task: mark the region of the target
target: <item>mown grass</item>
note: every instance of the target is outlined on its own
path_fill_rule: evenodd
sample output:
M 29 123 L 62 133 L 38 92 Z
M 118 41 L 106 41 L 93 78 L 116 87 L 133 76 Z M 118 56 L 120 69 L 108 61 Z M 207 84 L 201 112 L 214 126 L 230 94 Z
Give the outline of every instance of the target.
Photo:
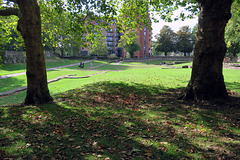
M 85 79 L 65 79 L 49 84 L 50 91 L 55 100 L 53 104 L 38 106 L 27 106 L 23 107 L 15 106 L 10 106 L 0 107 L 0 141 L 2 145 L 0 149 L 0 157 L 18 159 L 16 158 L 29 159 L 114 159 L 199 159 L 237 159 L 240 155 L 240 148 L 239 109 L 240 101 L 239 99 L 219 105 L 211 104 L 198 105 L 187 102 L 176 100 L 180 93 L 187 84 L 190 78 L 191 69 L 163 69 L 157 65 L 140 64 L 142 68 L 134 67 L 119 71 L 111 71 L 92 77 Z M 225 79 L 227 87 L 240 93 L 239 84 L 240 75 L 238 70 L 224 70 Z M 21 92 L 15 95 L 24 98 L 26 92 Z M 114 65 L 116 69 L 122 65 L 127 65 L 123 63 L 119 65 Z M 98 69 L 102 69 L 108 66 L 104 66 Z M 130 64 L 129 66 L 138 66 Z M 9 98 L 12 96 L 0 99 Z
M 5 75 L 24 72 L 26 71 L 26 64 L 24 63 L 21 64 L 4 64 L 1 66 L 0 67 L 0 76 Z M 70 60 L 55 58 L 51 59 L 46 59 L 46 68 L 50 68 L 62 66 L 76 63 L 79 63 L 84 60 Z
M 239 155 L 239 138 L 240 134 L 239 125 L 239 107 L 227 105 L 219 107 L 217 106 L 198 106 L 180 101 L 176 101 L 176 94 L 182 89 L 169 89 L 159 84 L 145 85 L 141 83 L 102 81 L 83 86 L 83 87 L 55 95 L 55 103 L 42 106 L 31 106 L 19 107 L 15 106 L 7 107 L 1 107 L 0 112 L 1 120 L 0 137 L 2 144 L 0 155 L 6 158 L 41 159 L 111 159 L 115 160 L 120 159 L 237 159 Z
M 22 76 L 8 77 L 10 78 L 0 79 L 0 84 L 2 87 L 0 88 L 0 92 L 4 92 L 10 90 L 16 89 L 20 87 L 26 86 L 27 84 L 27 82 L 26 75 L 20 75 Z M 52 70 L 47 72 L 47 79 L 49 80 L 54 79 L 61 76 L 68 75 L 74 75 L 78 77 L 84 76 L 88 76 L 88 75 L 97 73 L 100 71 L 89 71 L 81 70 L 63 69 L 60 69 L 56 70 Z
M 73 66 L 60 69 L 47 71 L 47 79 L 50 80 L 56 78 L 60 76 L 74 74 L 77 76 L 86 76 L 92 74 L 98 73 L 98 71 L 88 71 L 83 69 L 88 69 L 92 68 L 90 67 L 91 63 L 93 67 L 95 67 L 103 64 L 107 64 L 107 61 L 94 61 L 90 63 L 86 63 L 84 66 L 84 68 L 79 68 L 78 65 Z M 27 85 L 27 82 L 26 75 L 19 75 L 21 76 L 9 77 L 11 78 L 0 79 L 0 85 L 4 87 L 2 87 L 0 88 L 0 92 L 4 92 L 10 90 L 17 89 L 18 87 L 22 87 Z M 54 64 L 50 65 L 53 66 L 54 66 Z M 51 66 L 50 68 L 52 68 Z

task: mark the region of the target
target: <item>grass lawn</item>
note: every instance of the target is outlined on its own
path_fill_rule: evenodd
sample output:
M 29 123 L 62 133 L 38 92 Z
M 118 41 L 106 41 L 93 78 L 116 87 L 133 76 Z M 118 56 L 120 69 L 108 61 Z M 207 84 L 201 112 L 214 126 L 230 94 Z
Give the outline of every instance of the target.
M 190 79 L 191 69 L 163 69 L 158 64 L 130 63 L 123 63 L 117 65 L 111 64 L 96 69 L 101 70 L 119 70 L 120 67 L 122 71 L 111 71 L 85 79 L 65 79 L 49 84 L 49 89 L 55 100 L 53 104 L 38 106 L 27 106 L 23 107 L 15 106 L 5 106 L 0 107 L 0 140 L 1 144 L 0 153 L 0 157 L 18 159 L 93 159 L 108 160 L 133 159 L 137 160 L 152 159 L 236 159 L 240 156 L 240 134 L 239 123 L 240 111 L 239 107 L 240 103 L 239 99 L 232 102 L 227 102 L 223 104 L 215 105 L 208 104 L 196 105 L 189 102 L 184 102 L 176 99 Z M 239 83 L 240 75 L 240 70 L 229 70 L 225 69 L 224 72 L 227 89 L 240 93 Z M 16 103 L 19 98 L 24 98 L 26 93 L 21 91 L 20 93 L 7 97 L 1 98 L 0 102 L 7 100 Z M 74 67 L 68 70 L 50 71 L 55 73 L 75 71 Z
M 21 64 L 5 64 L 1 66 L 0 67 L 0 76 L 5 75 L 24 72 L 26 71 L 26 64 L 24 63 Z M 51 58 L 53 59 L 46 59 L 46 68 L 50 68 L 62 66 L 76 63 L 79 63 L 84 60 L 71 60 L 55 58 Z

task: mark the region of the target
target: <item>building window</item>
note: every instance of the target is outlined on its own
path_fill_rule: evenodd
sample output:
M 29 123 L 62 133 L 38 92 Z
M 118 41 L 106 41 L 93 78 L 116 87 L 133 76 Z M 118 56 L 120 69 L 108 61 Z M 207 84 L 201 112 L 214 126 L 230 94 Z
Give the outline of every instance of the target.
M 112 42 L 107 42 L 108 47 L 109 46 L 112 46 Z
M 146 32 L 146 27 L 144 27 L 144 32 Z
M 114 40 L 111 38 L 113 37 L 109 37 L 105 40 L 110 41 Z
M 144 32 L 144 36 L 146 36 L 146 32 Z

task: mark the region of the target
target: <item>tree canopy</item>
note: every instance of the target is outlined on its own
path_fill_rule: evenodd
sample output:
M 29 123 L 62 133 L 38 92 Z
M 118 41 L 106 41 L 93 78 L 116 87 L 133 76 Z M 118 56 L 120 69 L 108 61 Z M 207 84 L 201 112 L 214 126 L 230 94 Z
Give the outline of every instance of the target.
M 226 98 L 227 94 L 222 73 L 222 62 L 225 55 L 226 47 L 224 40 L 224 32 L 226 24 L 232 15 L 230 15 L 232 0 L 171 0 L 167 1 L 163 0 L 151 0 L 153 1 L 144 0 L 140 1 L 136 0 L 91 0 L 87 1 L 83 0 L 18 0 L 4 0 L 0 2 L 0 16 L 17 16 L 19 19 L 17 28 L 20 32 L 24 40 L 27 58 L 27 75 L 28 83 L 27 96 L 25 100 L 25 104 L 47 103 L 52 100 L 48 90 L 46 76 L 46 71 L 43 52 L 42 39 L 41 31 L 42 31 L 40 11 L 45 11 L 46 15 L 43 19 L 52 18 L 47 21 L 52 25 L 56 33 L 62 33 L 66 35 L 72 35 L 68 38 L 79 40 L 79 43 L 87 45 L 89 40 L 93 40 L 96 36 L 94 32 L 101 33 L 100 27 L 106 27 L 110 24 L 115 22 L 119 24 L 121 31 L 124 32 L 128 29 L 133 29 L 141 23 L 143 23 L 139 26 L 149 25 L 148 10 L 156 11 L 163 20 L 172 21 L 173 10 L 177 10 L 180 6 L 191 12 L 187 15 L 182 11 L 177 18 L 183 19 L 187 17 L 191 17 L 199 13 L 199 20 L 197 38 L 194 53 L 193 71 L 191 79 L 184 95 L 184 99 L 194 99 L 198 101 L 205 99 Z M 92 21 L 96 21 L 99 25 L 93 25 Z M 62 26 L 61 22 L 67 22 Z M 206 79 L 211 79 L 211 81 L 206 81 Z M 235 0 L 238 4 L 239 0 Z
M 165 27 L 164 25 L 160 31 L 160 33 L 156 35 L 156 37 L 157 41 L 155 42 L 154 49 L 155 52 L 164 52 L 164 53 L 166 57 L 168 52 L 172 52 L 175 51 L 176 34 L 170 27 L 165 25 Z
M 185 57 L 187 52 L 188 53 L 192 52 L 193 48 L 193 42 L 192 38 L 194 38 L 196 37 L 192 36 L 191 28 L 190 30 L 189 26 L 184 26 L 182 27 L 181 27 L 179 31 L 177 33 L 177 50 L 184 53 L 184 55 Z
M 226 27 L 225 36 L 225 40 L 227 47 L 227 54 L 232 56 L 235 57 L 236 57 L 239 52 L 240 54 L 240 22 L 239 18 L 240 14 L 239 9 L 239 4 L 236 2 L 234 2 L 231 8 L 233 9 L 231 10 L 232 16 L 228 23 Z

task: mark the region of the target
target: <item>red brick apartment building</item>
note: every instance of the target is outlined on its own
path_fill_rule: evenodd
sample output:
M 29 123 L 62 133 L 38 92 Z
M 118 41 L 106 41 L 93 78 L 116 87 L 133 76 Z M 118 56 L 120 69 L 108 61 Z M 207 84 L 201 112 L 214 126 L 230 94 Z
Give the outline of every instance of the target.
M 123 34 L 118 32 L 117 31 L 117 26 L 115 23 L 108 27 L 112 28 L 111 29 L 107 31 L 104 28 L 102 31 L 103 36 L 107 37 L 106 38 L 105 40 L 108 48 L 108 55 L 112 54 L 116 54 L 116 56 L 121 57 L 125 57 L 126 55 L 122 48 L 118 48 L 118 42 Z M 148 28 L 150 27 L 143 27 L 145 28 L 141 30 L 139 27 L 136 32 L 139 42 L 141 45 L 141 50 L 134 53 L 134 56 L 137 58 L 142 58 L 151 56 L 151 49 L 150 45 L 152 36 L 152 31 Z M 89 55 L 89 49 L 85 48 L 82 48 L 81 53 L 82 54 Z M 96 22 L 93 22 L 94 25 L 97 25 Z

